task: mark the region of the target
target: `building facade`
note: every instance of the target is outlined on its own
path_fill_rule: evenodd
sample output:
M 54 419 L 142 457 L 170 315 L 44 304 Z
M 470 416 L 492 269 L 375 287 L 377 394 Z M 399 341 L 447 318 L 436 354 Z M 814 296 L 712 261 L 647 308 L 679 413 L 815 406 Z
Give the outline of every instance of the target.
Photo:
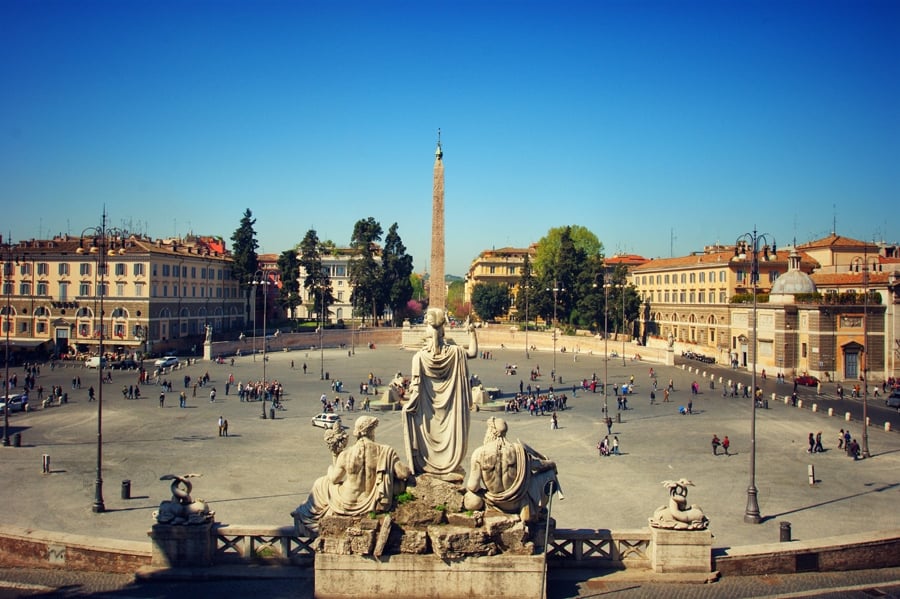
M 232 275 L 230 255 L 211 238 L 152 240 L 142 235 L 108 235 L 85 237 L 59 236 L 49 240 L 31 240 L 7 245 L 3 275 L 2 331 L 13 351 L 37 350 L 50 355 L 69 356 L 97 351 L 102 336 L 105 351 L 123 354 L 171 350 L 186 351 L 195 349 L 204 336 L 207 323 L 220 332 L 243 327 L 246 317 L 246 304 Z

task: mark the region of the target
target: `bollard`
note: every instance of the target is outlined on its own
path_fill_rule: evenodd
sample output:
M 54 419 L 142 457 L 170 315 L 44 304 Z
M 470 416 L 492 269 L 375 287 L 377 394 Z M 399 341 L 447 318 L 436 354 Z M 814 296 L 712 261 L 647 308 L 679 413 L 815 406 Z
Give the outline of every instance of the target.
M 809 485 L 814 486 L 816 481 L 815 480 L 814 465 L 810 464 L 809 466 L 808 464 L 808 475 Z
M 780 522 L 780 542 L 791 542 L 791 522 Z
M 128 479 L 126 479 L 121 481 L 121 499 L 131 499 L 131 481 Z
M 329 372 L 326 371 L 325 374 L 325 380 L 329 380 Z
M 888 420 L 884 424 L 884 431 L 887 432 L 891 432 L 892 429 L 891 424 Z
M 834 413 L 834 408 L 828 408 L 828 412 L 827 412 L 829 417 L 833 417 Z
M 814 403 L 812 405 L 811 411 L 815 413 L 818 412 L 818 404 Z
M 17 447 L 15 448 L 21 447 L 21 433 L 16 432 L 13 436 L 13 447 Z
M 845 413 L 845 421 L 849 422 L 852 420 L 852 416 L 850 412 L 849 411 Z
M 617 416 L 616 419 L 617 423 L 621 423 L 621 412 L 617 412 Z
M 275 418 L 275 410 L 274 408 L 270 408 L 269 416 L 271 420 L 274 420 Z
M 42 454 L 42 473 L 46 474 L 50 473 L 50 458 L 49 454 Z

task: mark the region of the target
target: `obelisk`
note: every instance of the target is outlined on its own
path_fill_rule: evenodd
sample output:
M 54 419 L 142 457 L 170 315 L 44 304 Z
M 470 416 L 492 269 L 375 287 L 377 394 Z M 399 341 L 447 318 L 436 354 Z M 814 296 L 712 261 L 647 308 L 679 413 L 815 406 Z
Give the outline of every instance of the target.
M 440 139 L 440 130 L 438 130 L 438 138 L 433 173 L 433 202 L 431 252 L 431 274 L 429 284 L 429 307 L 446 308 L 445 263 L 444 222 L 444 169 L 442 159 L 442 151 Z

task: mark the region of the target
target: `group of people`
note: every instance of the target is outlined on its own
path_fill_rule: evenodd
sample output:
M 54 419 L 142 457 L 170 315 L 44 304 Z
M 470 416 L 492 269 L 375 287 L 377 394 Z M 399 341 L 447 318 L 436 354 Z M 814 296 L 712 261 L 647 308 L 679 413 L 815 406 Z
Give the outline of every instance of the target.
M 808 448 L 807 453 L 816 453 L 825 452 L 822 443 L 822 432 L 820 431 L 814 435 L 811 431 L 808 436 Z
M 597 447 L 600 457 L 606 457 L 611 455 L 620 456 L 619 442 L 618 437 L 614 436 L 611 442 L 607 434 L 605 437 L 598 442 Z
M 852 437 L 849 429 L 845 430 L 841 428 L 838 438 L 838 449 L 843 449 L 847 455 L 855 460 L 858 460 L 860 456 L 860 446 L 856 439 Z
M 724 455 L 730 455 L 729 451 L 730 449 L 730 441 L 728 436 L 726 435 L 720 440 L 718 436 L 714 434 L 711 441 L 712 450 L 713 456 L 719 455 L 718 452 L 719 447 L 721 446 L 724 452 Z

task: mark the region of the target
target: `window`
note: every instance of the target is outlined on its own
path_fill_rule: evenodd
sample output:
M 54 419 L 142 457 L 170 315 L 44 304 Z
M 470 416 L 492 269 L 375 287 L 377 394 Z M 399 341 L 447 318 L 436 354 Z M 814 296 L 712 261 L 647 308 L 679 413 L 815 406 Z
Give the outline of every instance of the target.
M 736 271 L 736 278 L 739 283 L 743 283 L 745 279 L 746 274 L 744 270 L 740 269 Z
M 681 273 L 680 278 L 681 283 L 684 284 L 686 283 L 686 275 L 685 273 Z
M 670 280 L 670 278 L 668 274 L 666 274 L 665 277 L 665 284 L 669 284 Z
M 670 292 L 667 290 L 666 289 L 664 296 L 664 300 L 667 304 L 670 300 Z
M 774 283 L 777 278 L 778 278 L 779 274 L 777 271 L 773 270 L 768 272 L 768 276 L 769 274 L 769 281 L 770 283 Z
M 143 276 L 145 273 L 145 265 L 142 263 L 135 263 L 133 266 L 133 275 L 136 276 Z
M 24 281 L 20 283 L 19 294 L 23 296 L 30 296 L 32 288 L 30 282 Z
M 698 303 L 705 303 L 705 300 L 706 296 L 705 292 L 701 290 L 698 294 Z
M 207 270 L 204 266 L 204 268 L 201 268 L 200 274 L 200 278 L 202 279 L 206 279 L 207 277 Z
M 37 274 L 40 276 L 45 276 L 49 274 L 49 264 L 45 262 L 41 262 L 37 264 Z
M 162 287 L 162 296 L 164 297 L 168 297 L 168 286 L 164 284 Z
M 59 300 L 64 302 L 68 300 L 68 292 L 69 282 L 59 282 Z
M 679 302 L 681 303 L 685 303 L 685 292 L 682 290 L 679 295 Z
M 689 276 L 689 280 L 692 284 L 696 282 L 696 274 L 692 272 Z
M 101 296 L 106 297 L 109 293 L 109 284 L 105 281 L 101 281 L 103 282 L 98 282 L 96 287 L 97 291 L 96 295 L 99 297 Z
M 801 343 L 801 357 L 806 359 L 807 355 L 807 343 Z
M 38 321 L 36 324 L 36 332 L 42 334 L 43 334 L 47 332 L 47 322 L 45 321 Z
M 719 296 L 719 303 L 723 303 L 721 304 L 727 303 L 726 292 L 724 291 L 720 291 Z
M 145 292 L 145 283 L 141 282 L 136 282 L 135 284 L 134 282 L 135 292 L 135 296 L 138 297 L 143 297 Z
M 31 263 L 27 262 L 24 262 L 20 264 L 20 274 L 24 276 L 31 275 L 32 269 Z
M 491 265 L 490 267 L 489 265 L 489 274 L 495 274 L 495 266 Z
M 114 266 L 114 271 L 116 276 L 124 276 L 127 274 L 126 267 L 125 263 L 116 263 Z
M 197 270 L 196 266 L 192 266 L 191 269 L 191 277 L 192 279 L 196 279 L 197 277 Z
M 691 303 L 695 303 L 695 291 L 693 290 L 691 290 L 689 294 L 689 302 Z
M 117 282 L 119 283 L 116 283 L 116 296 L 121 297 L 125 296 L 126 292 L 126 284 L 121 282 Z
M 158 265 L 156 264 L 152 264 L 152 276 L 156 277 L 158 272 Z
M 49 296 L 49 284 L 45 281 L 39 281 L 37 284 L 37 296 Z
M 78 296 L 90 296 L 90 283 L 84 282 L 79 284 L 79 291 Z
M 343 302 L 344 300 L 344 292 L 342 291 L 338 291 L 337 296 L 337 301 L 339 302 Z
M 162 267 L 162 276 L 166 277 L 170 276 L 171 270 L 171 266 L 168 264 L 163 264 Z
M 90 276 L 92 272 L 91 265 L 91 263 L 80 263 L 80 275 L 83 276 Z
M 723 283 L 726 282 L 726 273 L 723 269 L 723 271 L 719 271 L 719 282 Z
M 187 278 L 188 271 L 187 266 L 182 266 L 181 271 L 181 277 L 183 278 Z
M 699 282 L 701 283 L 705 283 L 706 273 L 704 272 L 700 272 L 699 275 Z

